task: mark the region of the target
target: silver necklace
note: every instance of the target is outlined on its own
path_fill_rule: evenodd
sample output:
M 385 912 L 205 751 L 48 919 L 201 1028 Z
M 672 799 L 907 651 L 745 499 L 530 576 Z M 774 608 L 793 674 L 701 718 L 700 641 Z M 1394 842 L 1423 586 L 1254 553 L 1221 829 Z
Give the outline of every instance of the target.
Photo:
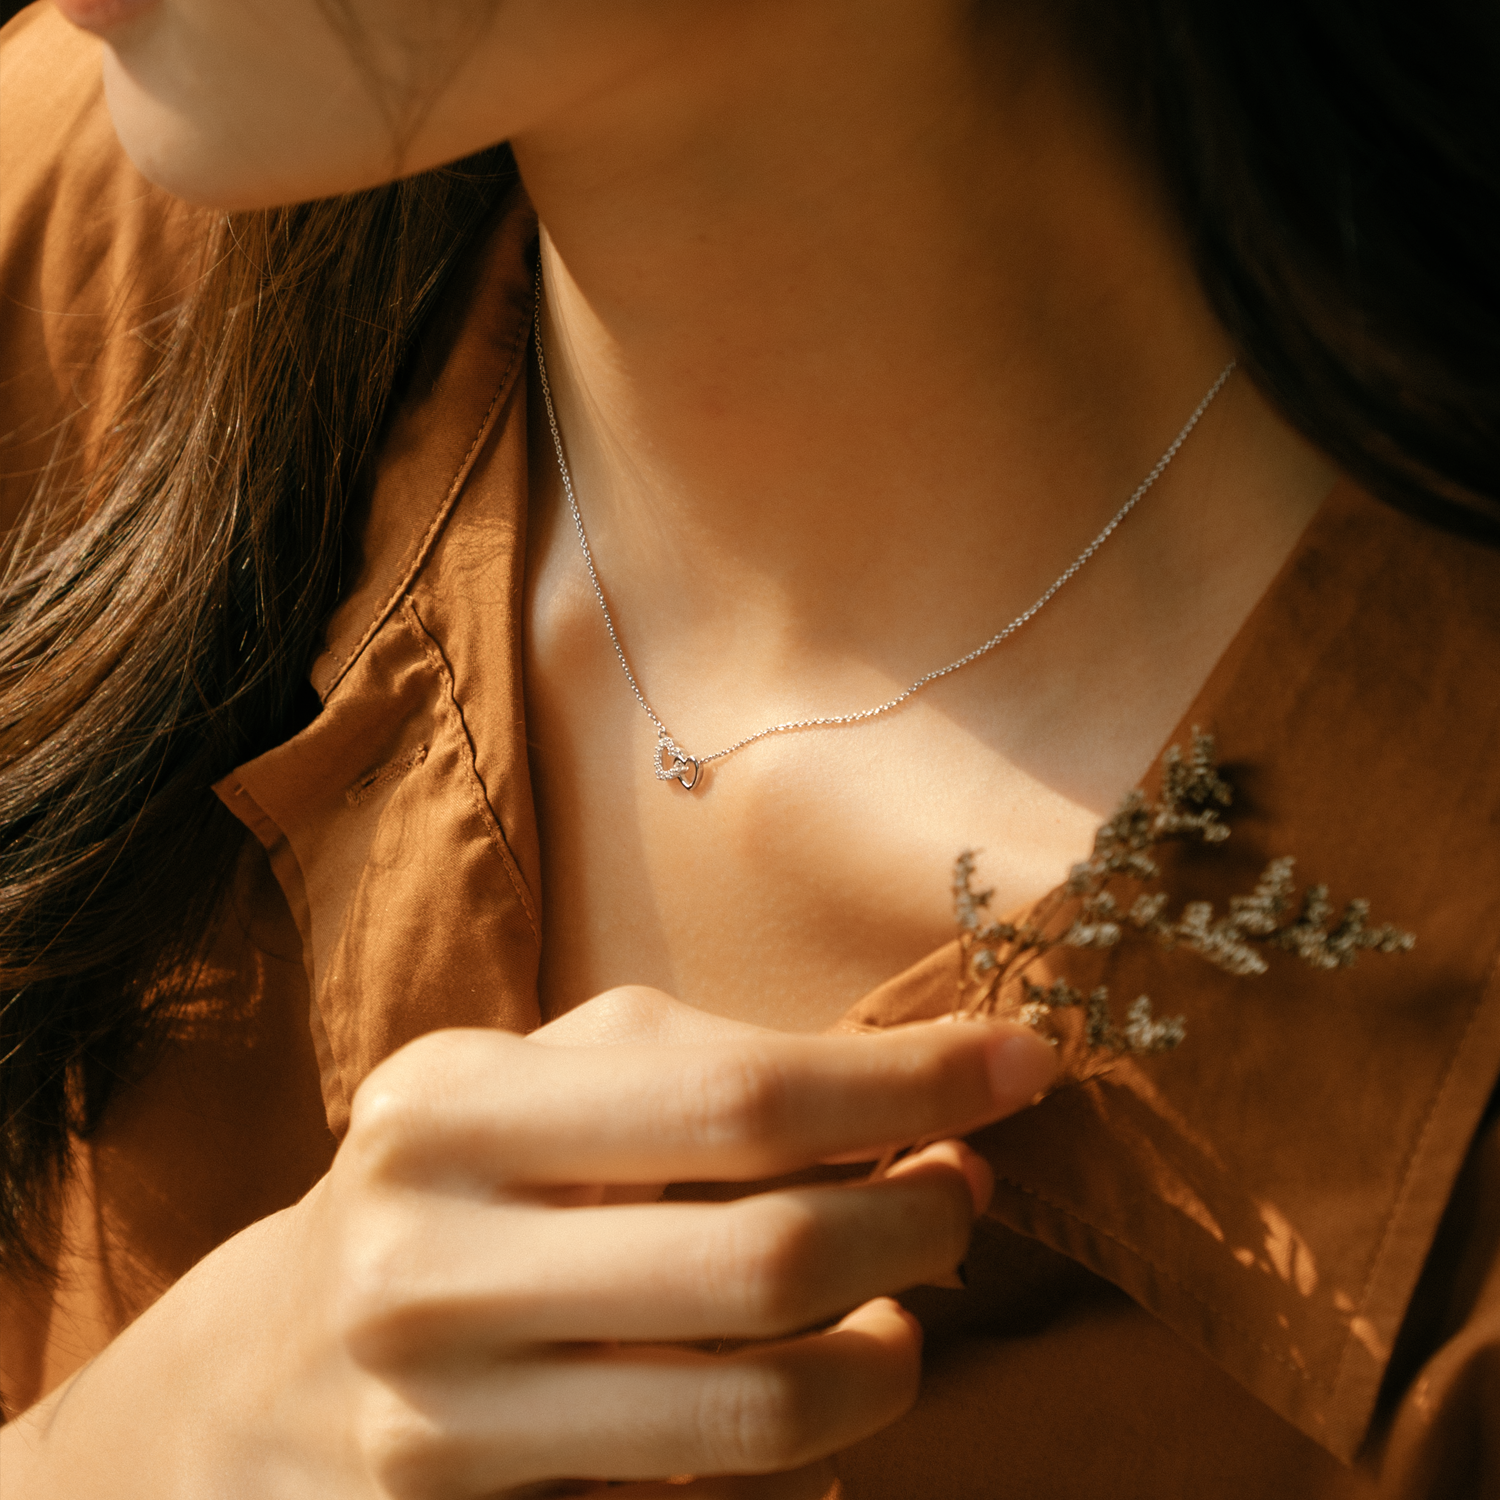
M 1233 359 L 1223 369 L 1173 441 L 1142 482 L 1096 536 L 1029 607 L 981 645 L 947 665 L 925 674 L 897 695 L 880 704 L 853 713 L 817 717 L 771 724 L 707 755 L 693 756 L 682 750 L 643 693 L 623 649 L 597 573 L 574 490 L 549 385 L 540 327 L 542 284 L 538 266 L 534 336 L 542 394 L 561 481 L 586 567 L 619 664 L 638 702 L 658 732 L 653 764 L 657 780 L 674 781 L 689 792 L 700 784 L 703 768 L 767 737 L 799 731 L 852 726 L 889 713 L 930 684 L 956 672 L 982 658 L 1023 627 L 1083 568 L 1165 471 L 1237 366 Z

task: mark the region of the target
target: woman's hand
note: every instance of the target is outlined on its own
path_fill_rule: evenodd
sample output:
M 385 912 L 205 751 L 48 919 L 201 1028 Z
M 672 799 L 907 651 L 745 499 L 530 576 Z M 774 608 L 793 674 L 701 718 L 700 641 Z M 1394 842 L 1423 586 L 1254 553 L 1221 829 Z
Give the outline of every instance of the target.
M 327 1178 L 299 1205 L 222 1246 L 104 1353 L 32 1429 L 31 1460 L 84 1438 L 91 1403 L 135 1439 L 156 1423 L 170 1460 L 143 1478 L 142 1493 L 213 1493 L 226 1496 L 489 1497 L 572 1477 L 650 1481 L 678 1475 L 772 1475 L 802 1469 L 893 1421 L 914 1400 L 920 1330 L 886 1294 L 951 1274 L 991 1186 L 984 1163 L 953 1139 L 926 1149 L 879 1181 L 780 1188 L 728 1203 L 656 1203 L 656 1185 L 672 1181 L 760 1181 L 833 1159 L 877 1158 L 887 1145 L 960 1134 L 1025 1105 L 1052 1077 L 1050 1049 L 1017 1026 L 934 1023 L 876 1036 L 800 1037 L 722 1023 L 637 990 L 602 997 L 528 1040 L 495 1031 L 441 1031 L 414 1042 L 376 1068 L 357 1093 L 349 1133 Z M 193 1396 L 174 1407 L 167 1363 L 192 1372 Z M 755 1341 L 724 1355 L 682 1345 L 723 1339 Z M 802 1481 L 783 1477 L 767 1493 L 802 1494 Z M 699 1493 L 749 1493 L 705 1479 Z

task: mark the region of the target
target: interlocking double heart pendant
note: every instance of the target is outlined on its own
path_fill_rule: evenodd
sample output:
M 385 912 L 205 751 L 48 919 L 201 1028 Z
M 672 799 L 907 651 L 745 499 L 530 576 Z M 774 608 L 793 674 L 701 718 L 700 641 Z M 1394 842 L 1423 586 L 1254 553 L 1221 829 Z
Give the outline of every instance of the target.
M 670 739 L 663 737 L 658 741 L 655 763 L 656 779 L 664 781 L 677 781 L 684 789 L 691 791 L 699 782 L 702 771 L 702 762 L 680 750 Z

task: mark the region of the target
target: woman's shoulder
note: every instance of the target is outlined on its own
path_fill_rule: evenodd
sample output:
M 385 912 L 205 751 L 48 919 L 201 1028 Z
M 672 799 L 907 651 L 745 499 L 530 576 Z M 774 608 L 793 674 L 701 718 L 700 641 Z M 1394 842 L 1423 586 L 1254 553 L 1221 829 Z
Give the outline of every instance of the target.
M 100 43 L 65 23 L 50 5 L 32 5 L 0 31 L 0 535 L 8 533 L 48 465 L 87 455 L 107 429 L 111 412 L 145 379 L 152 357 L 152 326 L 171 314 L 194 285 L 207 214 L 185 206 L 145 180 L 125 155 L 114 134 L 103 96 Z

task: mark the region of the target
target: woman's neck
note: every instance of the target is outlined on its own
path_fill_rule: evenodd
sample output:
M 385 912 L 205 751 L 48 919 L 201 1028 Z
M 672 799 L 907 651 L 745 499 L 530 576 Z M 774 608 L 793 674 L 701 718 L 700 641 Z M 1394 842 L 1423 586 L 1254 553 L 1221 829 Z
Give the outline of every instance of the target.
M 960 8 L 896 6 L 902 24 L 856 24 L 842 5 L 787 6 L 779 29 L 754 7 L 755 26 L 659 73 L 646 69 L 513 145 L 544 228 L 545 342 L 569 457 L 602 569 L 639 650 L 687 672 L 752 639 L 774 675 L 807 656 L 890 639 L 884 662 L 898 676 L 971 646 L 980 625 L 1024 607 L 1072 557 L 1152 464 L 1230 355 L 1227 342 L 1200 293 L 1181 237 L 1152 180 L 1074 74 L 1034 31 L 997 23 L 980 35 L 953 20 Z M 1151 501 L 1197 507 L 1225 474 L 1265 470 L 1321 496 L 1328 473 L 1235 381 Z M 931 611 L 921 632 L 890 608 L 893 588 Z

